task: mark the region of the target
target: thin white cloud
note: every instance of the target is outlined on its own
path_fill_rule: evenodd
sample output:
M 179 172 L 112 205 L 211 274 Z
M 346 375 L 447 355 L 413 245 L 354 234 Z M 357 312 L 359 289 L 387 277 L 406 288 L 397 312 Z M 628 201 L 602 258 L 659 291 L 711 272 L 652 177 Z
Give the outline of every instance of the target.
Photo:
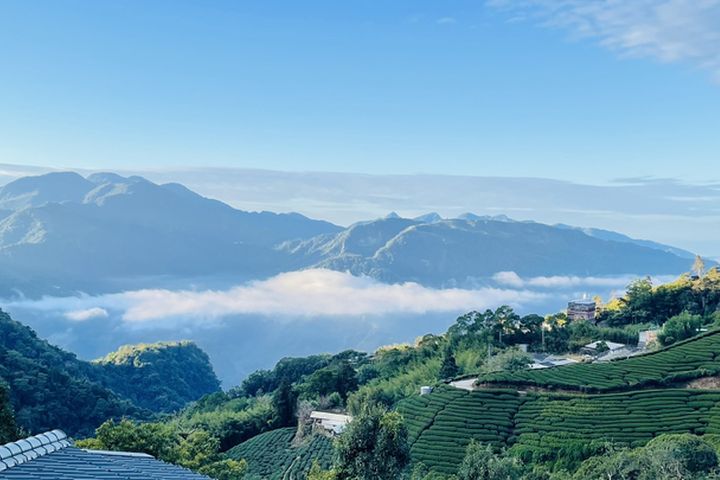
M 709 71 L 720 82 L 720 0 L 493 0 L 487 0 L 489 5 L 511 11 L 514 21 L 520 18 L 538 19 L 542 24 L 550 27 L 566 29 L 576 36 L 596 39 L 602 45 L 625 56 L 650 58 L 666 63 L 684 62 Z
M 65 316 L 76 320 L 89 319 L 94 314 L 109 310 L 119 313 L 125 323 L 138 326 L 171 327 L 180 323 L 197 325 L 212 324 L 214 320 L 229 316 L 251 314 L 278 317 L 347 317 L 376 316 L 392 314 L 422 314 L 438 312 L 452 312 L 494 307 L 504 304 L 517 306 L 546 299 L 546 294 L 520 289 L 488 288 L 472 289 L 431 289 L 415 283 L 385 284 L 366 277 L 358 277 L 345 273 L 321 269 L 314 269 L 281 274 L 263 281 L 255 281 L 225 290 L 207 290 L 203 291 L 150 289 L 98 296 L 62 297 L 47 297 L 37 301 L 25 300 L 10 302 L 7 306 L 42 310 L 65 312 Z
M 94 307 L 92 308 L 68 311 L 64 315 L 66 319 L 77 322 L 82 322 L 87 321 L 93 319 L 102 318 L 106 318 L 110 315 L 106 309 L 98 307 Z
M 457 19 L 453 17 L 442 17 L 438 19 L 436 23 L 437 23 L 441 25 L 449 25 L 457 23 Z
M 557 276 L 543 276 L 524 278 L 511 271 L 497 272 L 492 279 L 499 285 L 519 289 L 532 289 L 536 288 L 545 289 L 571 289 L 584 287 L 593 288 L 598 288 L 623 289 L 633 281 L 637 279 L 639 275 L 626 275 L 603 277 Z M 664 283 L 672 280 L 676 277 L 670 276 L 658 276 L 653 279 L 658 283 Z

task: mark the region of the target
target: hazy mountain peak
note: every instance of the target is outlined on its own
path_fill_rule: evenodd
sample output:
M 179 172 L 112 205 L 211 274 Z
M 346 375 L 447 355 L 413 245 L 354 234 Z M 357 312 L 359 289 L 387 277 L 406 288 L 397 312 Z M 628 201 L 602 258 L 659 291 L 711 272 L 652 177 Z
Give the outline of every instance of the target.
M 402 218 L 399 214 L 394 211 L 392 211 L 383 218 L 386 219 L 397 219 Z
M 434 212 L 431 212 L 426 214 L 418 216 L 413 219 L 414 220 L 425 223 L 433 223 L 438 222 L 443 220 L 443 219 L 438 213 Z
M 128 180 L 127 178 L 112 172 L 97 172 L 99 173 L 94 173 L 85 178 L 89 181 L 99 185 L 109 183 L 122 183 Z
M 0 188 L 0 209 L 15 210 L 43 205 L 49 203 L 80 202 L 88 192 L 93 188 L 94 184 L 75 172 L 53 172 L 42 175 L 23 177 L 13 181 Z
M 481 216 L 470 212 L 466 212 L 458 216 L 457 219 L 461 220 L 470 221 L 486 221 L 509 222 L 515 222 L 517 221 L 503 214 L 497 215 L 483 215 Z

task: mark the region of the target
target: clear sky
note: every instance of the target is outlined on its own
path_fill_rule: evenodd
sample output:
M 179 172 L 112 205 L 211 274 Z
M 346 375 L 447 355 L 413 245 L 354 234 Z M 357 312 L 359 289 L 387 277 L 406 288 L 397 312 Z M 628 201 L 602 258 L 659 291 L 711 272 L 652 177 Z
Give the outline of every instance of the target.
M 584 182 L 602 182 L 619 177 L 654 176 L 700 181 L 720 178 L 720 0 L 555 0 L 392 0 L 265 0 L 249 1 L 123 0 L 0 0 L 0 163 L 101 169 L 206 165 L 298 170 L 553 177 Z

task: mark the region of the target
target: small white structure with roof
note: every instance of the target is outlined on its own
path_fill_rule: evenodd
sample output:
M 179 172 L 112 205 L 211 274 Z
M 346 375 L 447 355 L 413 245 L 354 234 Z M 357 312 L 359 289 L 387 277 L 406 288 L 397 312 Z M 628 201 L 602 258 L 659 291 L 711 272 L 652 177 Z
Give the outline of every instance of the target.
M 318 428 L 323 430 L 327 433 L 334 436 L 342 433 L 346 427 L 348 423 L 352 420 L 352 416 L 337 413 L 317 411 L 311 411 L 310 418 L 313 424 L 314 428 Z

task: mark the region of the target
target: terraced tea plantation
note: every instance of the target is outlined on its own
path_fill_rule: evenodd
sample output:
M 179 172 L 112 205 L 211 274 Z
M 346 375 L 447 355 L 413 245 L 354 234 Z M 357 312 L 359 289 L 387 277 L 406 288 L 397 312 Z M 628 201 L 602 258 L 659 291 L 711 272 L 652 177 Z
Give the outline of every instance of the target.
M 542 458 L 551 458 L 559 451 L 571 445 L 610 442 L 633 447 L 642 446 L 654 437 L 664 433 L 691 433 L 699 435 L 720 432 L 720 392 L 714 392 L 678 389 L 648 390 L 629 393 L 581 396 L 528 395 L 515 416 L 515 441 L 512 449 Z
M 462 391 L 447 392 L 450 387 L 444 387 L 420 400 L 412 399 L 402 402 L 398 408 L 410 426 L 412 462 L 422 462 L 432 470 L 447 474 L 455 473 L 464 456 L 466 446 L 472 439 L 511 448 L 523 458 L 544 461 L 551 460 L 566 447 L 576 452 L 578 445 L 587 448 L 609 442 L 638 447 L 661 433 L 720 433 L 720 392 L 674 389 L 656 390 L 600 395 L 577 395 L 521 394 L 508 390 Z
M 408 427 L 413 462 L 421 462 L 438 471 L 446 473 L 454 473 L 464 456 L 467 446 L 472 439 L 500 446 L 506 446 L 513 435 L 514 425 L 514 418 L 522 401 L 517 392 L 503 391 L 485 391 L 471 392 L 444 387 L 434 393 L 420 398 L 428 404 L 424 408 L 416 398 L 400 403 L 398 410 L 402 413 Z
M 529 386 L 574 390 L 585 392 L 602 392 L 621 391 L 639 388 L 648 388 L 670 386 L 675 383 L 720 374 L 720 330 L 716 330 L 652 353 L 606 363 L 576 364 L 537 370 L 525 370 L 513 373 L 506 372 L 485 375 L 480 378 L 481 383 L 516 387 Z
M 281 428 L 254 437 L 228 451 L 229 457 L 237 460 L 244 459 L 248 462 L 247 477 L 274 480 L 304 480 L 314 461 L 318 462 L 322 468 L 329 468 L 332 462 L 332 440 L 320 435 L 316 435 L 297 446 L 291 445 L 296 432 L 296 428 Z

